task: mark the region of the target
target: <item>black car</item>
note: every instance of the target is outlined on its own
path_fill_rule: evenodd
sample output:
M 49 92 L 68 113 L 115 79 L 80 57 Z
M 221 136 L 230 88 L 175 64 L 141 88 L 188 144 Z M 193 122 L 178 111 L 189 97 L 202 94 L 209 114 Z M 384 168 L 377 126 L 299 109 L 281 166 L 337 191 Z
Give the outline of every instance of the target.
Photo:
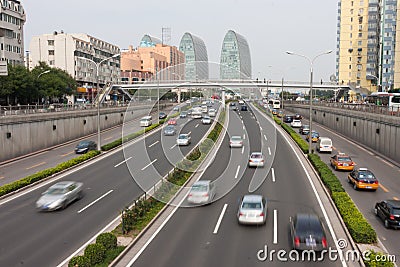
M 241 107 L 241 111 L 247 111 L 248 109 L 246 105 L 242 105 Z
M 301 115 L 297 113 L 296 115 L 295 113 L 294 119 L 299 120 L 301 120 L 303 118 L 302 115 Z
M 160 112 L 159 115 L 159 119 L 163 119 L 167 118 L 167 114 L 164 112 Z
M 89 151 L 98 149 L 97 148 L 97 144 L 93 141 L 87 140 L 83 140 L 85 141 L 80 141 L 75 148 L 75 152 L 76 154 L 80 154 L 87 153 Z
M 294 217 L 290 217 L 290 228 L 292 244 L 293 249 L 302 250 L 308 250 L 321 251 L 328 248 L 326 236 L 325 229 L 321 221 L 317 215 L 313 214 L 296 214 Z
M 378 216 L 383 221 L 386 228 L 390 228 L 391 227 L 396 229 L 400 228 L 400 200 L 387 200 L 376 203 L 374 211 L 376 216 Z
M 299 129 L 299 133 L 303 135 L 305 135 L 309 134 L 310 129 L 309 125 L 302 125 Z
M 283 119 L 284 122 L 287 123 L 291 123 L 293 120 L 294 116 L 292 115 L 285 115 Z
M 236 105 L 235 102 L 230 102 L 229 105 L 230 106 L 232 107 Z

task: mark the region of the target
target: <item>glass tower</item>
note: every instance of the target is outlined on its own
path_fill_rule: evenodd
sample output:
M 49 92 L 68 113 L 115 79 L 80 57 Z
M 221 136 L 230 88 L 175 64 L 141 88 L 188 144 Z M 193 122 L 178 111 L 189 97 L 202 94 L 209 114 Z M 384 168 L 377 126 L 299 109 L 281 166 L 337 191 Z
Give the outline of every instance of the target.
M 250 50 L 247 42 L 245 38 L 241 35 L 231 30 L 229 30 L 225 36 L 222 46 L 220 64 L 220 71 L 221 79 L 247 79 L 251 78 L 251 61 Z
M 140 47 L 154 47 L 157 45 L 155 44 L 160 44 L 162 43 L 161 40 L 155 37 L 151 36 L 147 34 L 145 35 L 144 35 L 140 42 Z
M 185 71 L 184 75 L 186 80 L 208 79 L 209 75 L 208 64 L 208 59 L 207 50 L 205 44 L 202 39 L 187 32 L 183 36 L 180 42 L 179 49 L 181 51 L 185 54 Z

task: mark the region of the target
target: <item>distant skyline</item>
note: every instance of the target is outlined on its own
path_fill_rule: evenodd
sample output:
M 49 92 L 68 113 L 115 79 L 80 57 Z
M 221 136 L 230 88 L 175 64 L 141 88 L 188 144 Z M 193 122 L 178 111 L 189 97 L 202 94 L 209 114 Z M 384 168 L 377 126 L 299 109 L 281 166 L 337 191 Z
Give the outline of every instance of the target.
M 29 50 L 29 44 L 33 36 L 50 33 L 62 30 L 66 33 L 85 33 L 125 49 L 130 45 L 136 47 L 145 33 L 162 39 L 162 28 L 171 28 L 171 39 L 169 44 L 178 47 L 181 38 L 185 32 L 189 32 L 203 39 L 207 48 L 209 61 L 219 63 L 223 39 L 228 30 L 233 30 L 245 37 L 249 44 L 252 63 L 252 77 L 262 79 L 279 80 L 284 76 L 284 80 L 309 82 L 310 65 L 306 59 L 296 56 L 287 55 L 285 51 L 292 51 L 312 58 L 318 54 L 328 50 L 334 50 L 331 54 L 322 56 L 314 62 L 314 82 L 329 81 L 329 77 L 335 73 L 337 9 L 338 0 L 313 1 L 309 0 L 223 0 L 213 1 L 209 0 L 197 1 L 184 0 L 122 1 L 87 0 L 83 1 L 71 0 L 67 1 L 41 0 L 30 1 L 20 0 L 26 12 L 27 21 L 24 28 L 25 50 Z

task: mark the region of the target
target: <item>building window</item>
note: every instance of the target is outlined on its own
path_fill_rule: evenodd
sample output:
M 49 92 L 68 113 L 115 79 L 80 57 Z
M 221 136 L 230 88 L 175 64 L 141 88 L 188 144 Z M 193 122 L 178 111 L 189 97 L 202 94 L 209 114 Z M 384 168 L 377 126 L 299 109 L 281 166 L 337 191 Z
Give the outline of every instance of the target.
M 349 69 L 351 69 L 351 65 L 349 65 Z
M 54 50 L 49 50 L 48 53 L 50 55 L 54 55 Z
M 49 63 L 50 66 L 54 66 L 55 65 L 55 61 L 54 60 L 50 60 Z
M 54 46 L 54 40 L 48 40 L 48 45 L 50 46 Z

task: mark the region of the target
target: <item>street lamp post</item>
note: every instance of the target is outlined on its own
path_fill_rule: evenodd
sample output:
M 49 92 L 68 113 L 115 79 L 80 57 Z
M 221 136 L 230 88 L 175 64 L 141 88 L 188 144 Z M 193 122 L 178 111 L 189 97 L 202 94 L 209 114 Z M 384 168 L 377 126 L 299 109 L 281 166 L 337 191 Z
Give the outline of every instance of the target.
M 328 51 L 324 52 L 315 56 L 312 60 L 308 57 L 304 55 L 295 53 L 290 51 L 286 51 L 286 53 L 290 55 L 294 55 L 302 57 L 308 60 L 310 64 L 310 91 L 309 95 L 310 95 L 309 114 L 309 136 L 310 134 L 309 141 L 309 152 L 311 155 L 312 151 L 312 104 L 312 97 L 313 99 L 312 93 L 313 73 L 313 64 L 315 60 L 319 57 L 323 55 L 332 53 L 332 49 Z
M 181 102 L 181 89 L 179 85 L 178 90 L 178 104 L 182 103 Z M 176 75 L 179 77 L 179 80 L 182 80 L 182 76 L 174 72 L 171 74 Z
M 50 72 L 52 70 L 48 70 L 44 71 L 37 76 L 37 80 L 44 74 L 46 74 Z M 39 103 L 39 98 L 38 100 L 38 105 Z
M 96 84 L 98 101 L 97 106 L 97 138 L 98 136 L 97 148 L 100 152 L 101 148 L 101 144 L 100 121 L 100 107 L 101 101 L 99 91 L 99 66 L 104 62 L 113 58 L 120 56 L 120 54 L 114 54 L 113 56 L 106 58 L 97 63 L 93 60 L 88 58 L 82 57 L 78 57 L 78 58 L 90 61 L 91 62 L 96 66 L 96 80 L 97 86 Z

